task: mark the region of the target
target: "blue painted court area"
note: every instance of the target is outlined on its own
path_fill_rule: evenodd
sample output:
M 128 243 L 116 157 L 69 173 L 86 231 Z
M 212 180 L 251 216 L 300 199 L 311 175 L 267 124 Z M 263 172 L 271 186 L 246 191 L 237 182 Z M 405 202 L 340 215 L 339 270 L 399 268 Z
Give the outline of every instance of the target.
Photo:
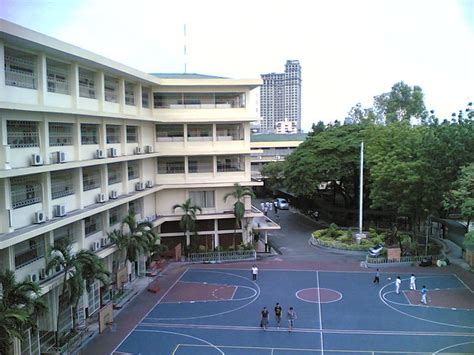
M 188 269 L 143 320 L 116 349 L 115 353 L 197 355 L 242 354 L 249 355 L 362 354 L 459 353 L 474 354 L 474 308 L 449 307 L 450 294 L 474 296 L 473 292 L 455 275 L 419 275 L 417 281 L 420 288 L 423 283 L 429 288 L 428 305 L 418 304 L 417 293 L 409 295 L 409 274 L 402 276 L 402 292 L 396 295 L 394 285 L 395 275 L 382 275 L 380 286 L 372 283 L 372 274 L 361 272 L 344 272 L 277 270 L 261 270 L 257 281 L 253 283 L 249 270 L 216 269 Z M 267 331 L 260 328 L 260 312 L 265 305 L 270 310 L 270 323 Z M 297 317 L 293 331 L 289 333 L 286 312 L 290 306 L 295 308 Z M 277 301 L 284 307 L 281 328 L 277 327 L 273 309 Z M 438 292 L 448 295 L 442 302 L 448 302 L 448 306 L 434 306 Z M 464 301 L 453 297 L 452 304 Z

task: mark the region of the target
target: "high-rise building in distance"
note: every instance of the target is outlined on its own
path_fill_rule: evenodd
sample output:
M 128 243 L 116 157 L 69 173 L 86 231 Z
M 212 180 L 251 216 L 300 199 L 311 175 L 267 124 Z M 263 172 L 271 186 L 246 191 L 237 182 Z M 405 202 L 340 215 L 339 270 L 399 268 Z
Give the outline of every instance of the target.
M 260 131 L 264 133 L 276 132 L 277 123 L 285 121 L 296 122 L 296 125 L 288 126 L 293 128 L 293 132 L 281 132 L 284 133 L 296 133 L 301 131 L 301 67 L 298 60 L 287 60 L 284 73 L 276 73 L 262 74 L 261 77 L 263 81 L 260 92 L 260 112 L 262 119 L 260 126 Z

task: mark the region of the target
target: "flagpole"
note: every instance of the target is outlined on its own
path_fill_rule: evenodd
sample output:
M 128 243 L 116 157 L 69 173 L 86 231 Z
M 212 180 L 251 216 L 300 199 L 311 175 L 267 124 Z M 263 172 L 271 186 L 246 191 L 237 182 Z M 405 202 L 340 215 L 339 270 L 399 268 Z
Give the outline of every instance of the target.
M 363 225 L 363 173 L 364 153 L 364 143 L 362 140 L 361 144 L 360 153 L 360 182 L 359 203 L 359 234 L 362 235 Z

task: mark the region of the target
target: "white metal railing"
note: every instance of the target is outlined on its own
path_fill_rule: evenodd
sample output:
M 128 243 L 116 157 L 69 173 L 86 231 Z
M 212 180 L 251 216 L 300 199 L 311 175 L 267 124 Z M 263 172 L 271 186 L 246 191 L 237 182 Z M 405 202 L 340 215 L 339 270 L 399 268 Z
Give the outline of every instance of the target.
M 36 77 L 34 73 L 29 74 L 24 72 L 9 68 L 10 69 L 5 69 L 5 84 L 9 86 L 14 86 L 31 89 L 37 89 L 37 81 Z
M 192 262 L 212 262 L 231 261 L 235 261 L 256 260 L 256 255 L 257 255 L 255 250 L 243 250 L 239 251 L 219 251 L 199 253 L 190 253 L 187 257 L 187 261 Z
M 47 83 L 48 92 L 64 94 L 68 95 L 70 93 L 69 84 L 67 81 L 56 78 L 57 79 L 48 79 L 48 85 Z
M 110 102 L 117 103 L 118 101 L 118 94 L 115 92 L 114 91 L 105 89 L 104 93 L 104 97 L 105 101 Z
M 82 97 L 94 99 L 96 98 L 95 88 L 92 85 L 92 87 L 86 84 L 81 84 L 80 82 L 79 87 L 79 96 Z
M 42 202 L 41 187 L 40 183 L 34 182 L 28 182 L 28 185 L 20 186 L 12 186 L 11 192 L 12 208 L 15 209 L 35 204 Z
M 442 255 L 435 255 L 413 256 L 403 256 L 399 258 L 391 259 L 389 259 L 385 257 L 372 257 L 367 255 L 366 258 L 366 263 L 371 264 L 382 264 L 403 263 L 411 263 L 420 262 L 424 259 L 428 259 L 431 260 L 434 258 L 438 258 Z

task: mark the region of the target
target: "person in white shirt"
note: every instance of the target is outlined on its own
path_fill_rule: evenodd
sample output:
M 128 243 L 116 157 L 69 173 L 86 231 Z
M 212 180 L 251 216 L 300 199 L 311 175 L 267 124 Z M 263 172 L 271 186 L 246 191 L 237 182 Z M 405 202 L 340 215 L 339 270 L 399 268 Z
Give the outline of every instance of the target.
M 412 275 L 411 273 L 410 282 L 410 290 L 416 290 L 416 278 L 413 273 Z
M 401 284 L 401 280 L 400 276 L 397 276 L 397 278 L 395 282 L 396 289 L 396 293 L 399 294 Z
M 257 280 L 258 270 L 257 266 L 255 265 L 253 265 L 252 269 L 252 273 L 253 281 L 256 281 Z

